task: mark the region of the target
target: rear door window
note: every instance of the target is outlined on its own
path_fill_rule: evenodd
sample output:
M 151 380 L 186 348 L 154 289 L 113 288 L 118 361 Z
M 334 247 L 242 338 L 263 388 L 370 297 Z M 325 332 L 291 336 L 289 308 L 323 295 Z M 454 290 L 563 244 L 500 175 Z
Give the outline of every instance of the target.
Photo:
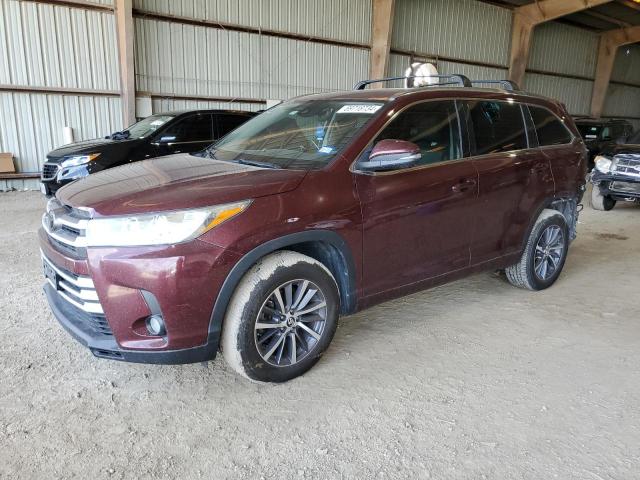
M 213 141 L 213 126 L 211 114 L 196 114 L 180 120 L 174 125 L 170 126 L 162 134 L 162 138 L 173 143 L 180 143 Z
M 527 148 L 527 142 L 526 129 L 521 106 L 516 103 L 496 101 L 470 101 L 469 106 L 470 116 L 472 121 L 475 141 L 476 155 L 480 155 L 518 150 Z
M 536 129 L 539 146 L 545 146 L 566 144 L 572 142 L 572 136 L 561 120 L 557 116 L 547 109 L 540 107 L 528 106 Z
M 385 139 L 391 139 L 408 141 L 414 143 L 420 147 L 422 156 L 418 165 L 431 164 L 461 158 L 462 152 L 458 119 L 455 101 L 430 101 L 420 103 L 410 107 L 399 114 L 375 139 L 374 144 Z
M 220 138 L 232 131 L 250 119 L 249 115 L 233 114 L 216 114 L 217 133 L 217 137 Z

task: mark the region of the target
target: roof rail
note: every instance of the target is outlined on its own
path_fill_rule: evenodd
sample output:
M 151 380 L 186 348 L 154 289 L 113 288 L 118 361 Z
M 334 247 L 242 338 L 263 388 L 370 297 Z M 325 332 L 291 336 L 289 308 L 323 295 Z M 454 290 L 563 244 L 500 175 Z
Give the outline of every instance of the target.
M 471 83 L 474 84 L 499 84 L 504 90 L 513 91 L 520 91 L 520 89 L 516 82 L 509 80 L 472 80 Z
M 353 90 L 364 90 L 367 85 L 375 83 L 379 83 L 398 80 L 404 80 L 408 78 L 429 78 L 450 79 L 453 81 L 439 83 L 432 85 L 424 85 L 428 86 L 457 85 L 463 87 L 471 87 L 472 85 L 470 80 L 466 76 L 458 74 L 453 74 L 449 75 L 428 75 L 408 76 L 392 77 L 377 79 L 364 80 L 359 82 L 354 86 Z

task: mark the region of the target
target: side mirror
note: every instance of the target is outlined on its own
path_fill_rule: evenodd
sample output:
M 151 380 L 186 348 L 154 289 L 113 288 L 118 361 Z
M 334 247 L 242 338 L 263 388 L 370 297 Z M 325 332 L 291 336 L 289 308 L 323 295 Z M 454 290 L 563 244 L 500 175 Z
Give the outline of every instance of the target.
M 415 165 L 421 158 L 420 146 L 408 141 L 390 139 L 386 139 L 378 142 L 374 147 L 370 154 L 368 159 L 359 163 L 358 167 L 364 170 L 379 171 L 391 170 L 405 168 Z
M 158 143 L 162 144 L 166 144 L 174 142 L 176 139 L 176 137 L 174 136 L 163 136 L 159 138 Z

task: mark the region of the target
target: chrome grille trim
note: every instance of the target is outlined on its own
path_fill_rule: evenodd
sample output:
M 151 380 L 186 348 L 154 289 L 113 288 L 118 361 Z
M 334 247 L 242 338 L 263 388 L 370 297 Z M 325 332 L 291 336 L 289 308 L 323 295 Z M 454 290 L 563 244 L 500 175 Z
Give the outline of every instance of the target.
M 613 174 L 618 175 L 622 175 L 640 178 L 640 154 L 619 154 L 614 156 L 612 171 Z
M 54 163 L 45 162 L 42 168 L 41 179 L 46 181 L 54 179 L 57 175 L 60 168 L 58 164 Z
M 48 202 L 46 212 L 42 218 L 42 226 L 49 237 L 64 245 L 71 247 L 73 250 L 86 247 L 86 239 L 85 234 L 89 219 L 78 217 L 76 213 L 71 209 L 62 205 L 58 200 L 54 198 Z
M 58 283 L 58 290 L 50 279 L 47 280 L 62 298 L 84 312 L 103 315 L 104 311 L 99 301 L 92 279 L 89 277 L 77 275 L 59 268 L 41 252 L 41 256 L 43 263 L 45 263 L 60 276 L 61 280 Z

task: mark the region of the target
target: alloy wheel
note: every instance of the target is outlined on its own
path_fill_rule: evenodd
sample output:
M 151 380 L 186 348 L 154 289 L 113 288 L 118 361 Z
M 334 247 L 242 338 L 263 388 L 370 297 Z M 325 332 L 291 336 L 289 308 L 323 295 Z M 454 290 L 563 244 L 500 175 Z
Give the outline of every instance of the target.
M 296 364 L 305 358 L 314 349 L 321 339 L 325 329 L 327 311 L 325 295 L 317 285 L 308 280 L 299 279 L 284 283 L 271 292 L 263 304 L 258 314 L 254 329 L 255 342 L 257 349 L 263 360 L 274 366 L 288 366 Z
M 552 277 L 558 269 L 562 260 L 565 244 L 564 232 L 558 225 L 549 225 L 542 233 L 537 242 L 534 257 L 534 270 L 537 277 L 541 280 L 546 280 Z

